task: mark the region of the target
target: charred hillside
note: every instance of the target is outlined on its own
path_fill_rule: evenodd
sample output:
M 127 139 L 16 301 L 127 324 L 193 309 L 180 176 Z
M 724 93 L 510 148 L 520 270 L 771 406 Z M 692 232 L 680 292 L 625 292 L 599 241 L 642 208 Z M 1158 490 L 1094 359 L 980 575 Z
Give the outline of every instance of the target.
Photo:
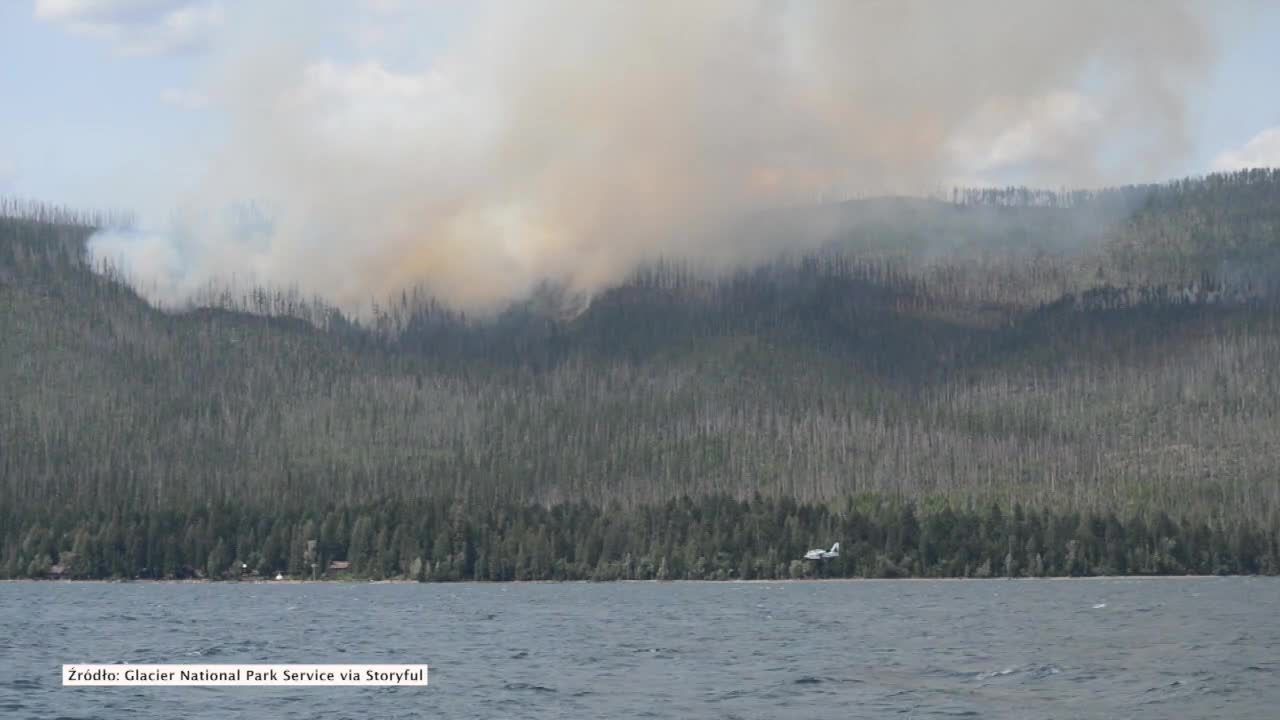
M 859 494 L 1089 510 L 1153 511 L 1269 521 L 1280 495 L 1280 311 L 1275 290 L 1280 249 L 1280 175 L 1256 171 L 1141 188 L 1057 195 L 1022 190 L 958 191 L 951 200 L 862 201 L 823 209 L 821 243 L 755 267 L 705 272 L 677 261 L 652 263 L 588 301 L 549 286 L 495 316 L 473 318 L 419 292 L 399 294 L 360 320 L 290 294 L 261 290 L 242 296 L 212 295 L 198 308 L 162 311 L 147 305 L 119 275 L 94 270 L 83 252 L 92 219 L 13 212 L 0 221 L 0 511 L 11 533 L 41 512 L 66 517 L 117 506 L 133 512 L 172 511 L 217 501 L 273 512 L 412 498 L 464 498 L 481 506 L 502 502 L 651 506 L 679 496 L 762 497 L 821 503 Z M 815 231 L 790 214 L 773 218 L 776 233 Z

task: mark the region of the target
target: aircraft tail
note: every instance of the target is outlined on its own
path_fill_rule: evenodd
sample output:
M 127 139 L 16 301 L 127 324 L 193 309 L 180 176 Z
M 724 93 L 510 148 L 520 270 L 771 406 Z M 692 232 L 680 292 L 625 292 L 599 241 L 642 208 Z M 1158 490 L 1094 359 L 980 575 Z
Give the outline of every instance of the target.
M 830 551 L 831 553 L 838 554 L 840 546 L 839 542 L 835 542 L 837 543 L 834 543 Z

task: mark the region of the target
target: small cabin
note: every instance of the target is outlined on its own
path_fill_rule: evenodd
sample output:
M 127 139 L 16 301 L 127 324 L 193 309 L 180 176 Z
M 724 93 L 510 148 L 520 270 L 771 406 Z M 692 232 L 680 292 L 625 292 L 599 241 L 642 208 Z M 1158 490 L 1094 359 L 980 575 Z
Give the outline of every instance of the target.
M 326 573 L 326 577 L 334 577 L 350 573 L 350 561 L 333 560 L 329 564 Z
M 66 565 L 60 564 L 55 564 L 49 568 L 48 574 L 48 578 L 53 579 L 62 579 L 67 576 L 69 571 Z

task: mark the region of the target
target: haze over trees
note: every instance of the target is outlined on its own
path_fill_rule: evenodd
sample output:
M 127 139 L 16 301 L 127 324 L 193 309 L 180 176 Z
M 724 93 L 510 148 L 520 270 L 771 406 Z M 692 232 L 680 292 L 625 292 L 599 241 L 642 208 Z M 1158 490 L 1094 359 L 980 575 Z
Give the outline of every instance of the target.
M 847 554 L 827 571 L 853 575 L 1023 575 L 1146 572 L 1276 572 L 1280 562 L 1280 172 L 1251 171 L 1106 191 L 956 190 L 949 199 L 872 199 L 762 217 L 762 235 L 822 240 L 758 266 L 709 271 L 677 259 L 652 262 L 588 301 L 549 284 L 492 317 L 471 317 L 419 291 L 406 290 L 359 319 L 286 291 L 210 291 L 188 310 L 159 310 L 144 302 L 120 273 L 87 259 L 84 243 L 95 226 L 128 221 L 8 202 L 0 212 L 0 576 L 44 575 L 55 565 L 78 577 L 222 576 L 236 559 L 262 572 L 302 574 L 312 561 L 348 560 L 360 576 L 453 579 L 791 576 L 798 552 L 839 539 Z

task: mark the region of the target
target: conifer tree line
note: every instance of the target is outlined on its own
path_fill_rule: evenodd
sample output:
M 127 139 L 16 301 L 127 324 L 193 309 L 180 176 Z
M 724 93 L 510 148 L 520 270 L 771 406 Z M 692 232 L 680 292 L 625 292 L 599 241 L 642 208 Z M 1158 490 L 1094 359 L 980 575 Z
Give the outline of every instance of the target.
M 51 225 L 85 229 L 114 228 L 130 228 L 136 225 L 136 218 L 132 213 L 123 211 L 87 211 L 63 206 L 53 205 L 35 200 L 0 196 L 0 218 Z
M 185 307 L 157 308 L 141 300 L 124 273 L 86 257 L 85 240 L 105 218 L 26 203 L 0 203 L 0 513 L 6 514 L 0 555 L 18 576 L 68 554 L 113 536 L 105 507 L 130 527 L 195 521 L 216 506 L 254 521 L 393 507 L 393 516 L 465 497 L 467 517 L 617 506 L 622 515 L 662 513 L 671 500 L 791 503 L 833 511 L 849 498 L 881 497 L 943 506 L 982 517 L 993 505 L 1039 517 L 1116 518 L 1127 533 L 1135 517 L 1148 528 L 1165 512 L 1178 531 L 1161 537 L 1229 548 L 1217 557 L 1183 556 L 1186 572 L 1262 571 L 1280 500 L 1280 235 L 1280 173 L 1247 171 L 1150 186 L 1061 194 L 1021 189 L 956 192 L 952 201 L 883 198 L 812 210 L 827 235 L 815 236 L 807 218 L 787 214 L 761 223 L 770 233 L 806 235 L 806 246 L 750 267 L 707 269 L 676 259 L 656 260 L 587 299 L 549 283 L 495 315 L 475 316 L 451 307 L 424 288 L 407 288 L 364 314 L 345 313 L 319 299 L 268 288 L 211 288 Z M 880 547 L 878 553 L 910 574 L 929 574 L 934 564 Z M 257 539 L 241 547 L 238 530 L 217 535 L 230 557 L 265 554 Z M 142 576 L 150 561 L 121 563 L 94 576 Z M 789 562 L 795 546 L 768 543 L 749 552 Z M 215 543 L 175 565 L 205 572 Z M 632 558 L 659 557 L 650 540 L 627 542 Z M 1054 547 L 1041 554 L 1049 575 L 1068 572 Z M 1150 541 L 1144 557 L 1126 555 L 1125 568 L 1156 568 Z M 875 568 L 842 559 L 840 573 L 876 576 Z M 435 571 L 435 529 L 419 545 Z M 46 551 L 28 556 L 23 548 L 36 530 Z M 945 573 L 959 576 L 983 566 L 966 559 Z M 795 542 L 825 544 L 817 531 Z
M 184 510 L 142 513 L 119 507 L 93 514 L 41 513 L 20 518 L 3 515 L 0 578 L 145 579 L 363 578 L 431 581 L 757 579 L 828 577 L 1023 577 L 1180 574 L 1280 573 L 1280 518 L 1273 517 L 1264 527 L 1172 517 L 1163 512 L 1121 517 L 1113 512 L 1064 512 L 974 505 L 956 508 L 943 502 L 916 503 L 869 495 L 820 505 L 756 496 L 747 500 L 711 495 L 631 508 L 574 503 L 553 505 L 481 504 L 465 499 L 398 501 L 301 513 L 259 511 L 240 504 L 220 503 Z M 802 560 L 807 549 L 841 542 L 840 557 L 819 562 Z

